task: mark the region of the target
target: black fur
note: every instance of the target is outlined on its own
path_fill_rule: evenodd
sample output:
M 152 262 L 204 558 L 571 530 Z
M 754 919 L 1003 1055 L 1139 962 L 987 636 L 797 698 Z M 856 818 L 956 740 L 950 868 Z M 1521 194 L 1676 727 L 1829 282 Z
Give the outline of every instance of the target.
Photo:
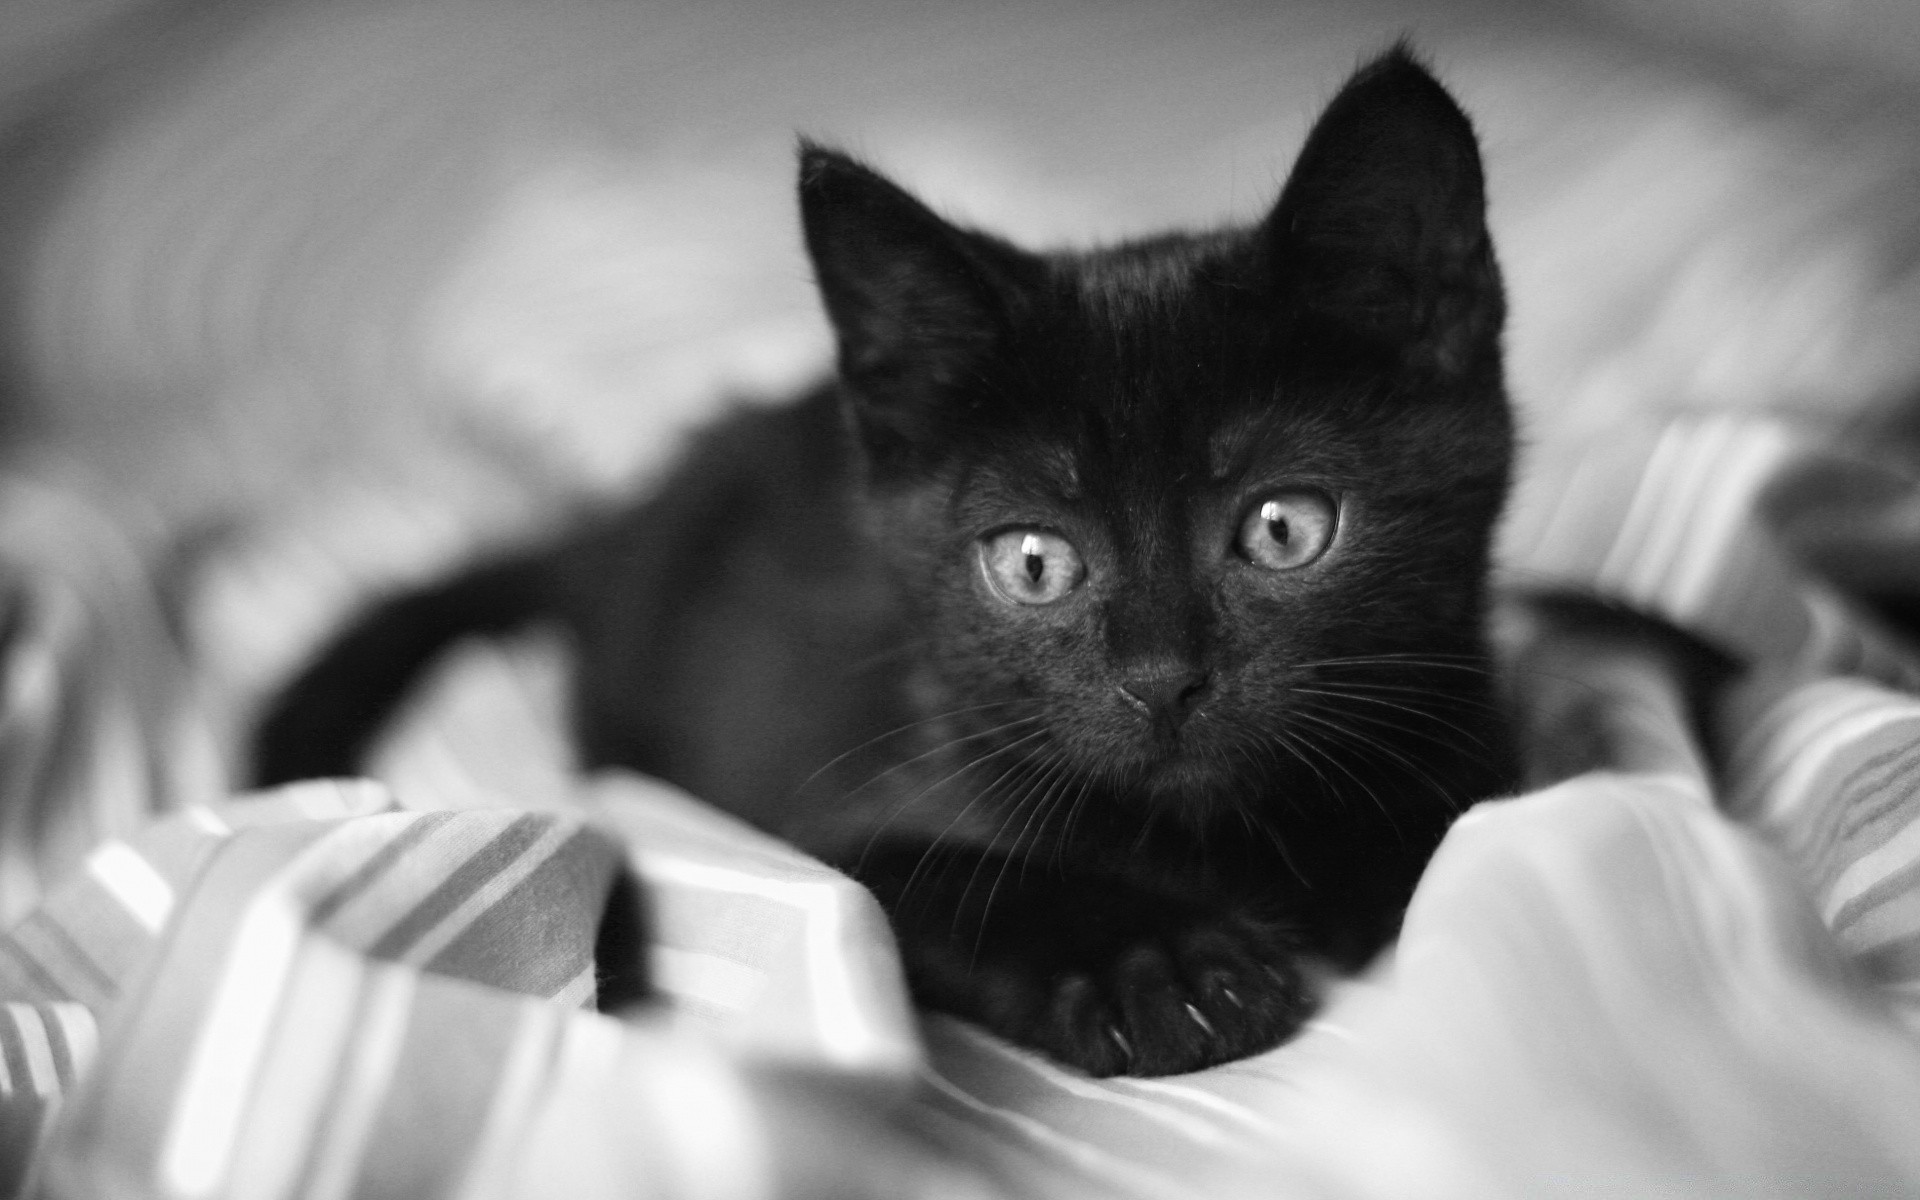
M 1495 713 L 1484 630 L 1490 537 L 1507 488 L 1513 442 L 1498 345 L 1504 310 L 1471 126 L 1448 94 L 1401 48 L 1359 71 L 1320 118 L 1274 210 L 1252 227 L 1163 236 L 1088 252 L 1031 253 L 945 221 L 867 167 L 823 147 L 802 146 L 800 196 L 806 240 L 839 342 L 839 381 L 787 408 L 743 413 L 709 431 L 657 496 L 551 547 L 373 610 L 292 687 L 262 728 L 261 780 L 351 769 L 409 673 L 489 608 L 507 580 L 515 614 L 558 619 L 578 648 L 575 718 L 585 760 L 660 774 L 842 866 L 873 887 L 894 920 L 916 996 L 1095 1073 L 1181 1072 L 1267 1048 L 1294 1031 L 1312 1006 L 1303 962 L 1358 966 L 1390 939 L 1424 862 L 1454 815 L 1514 779 L 1505 729 Z M 1051 604 L 1013 604 L 989 583 L 979 547 L 1006 530 L 1043 530 L 1077 548 L 1085 578 Z M 1320 558 L 1278 571 L 1257 565 L 1236 541 L 1251 512 L 1279 491 L 1338 502 L 1332 544 Z

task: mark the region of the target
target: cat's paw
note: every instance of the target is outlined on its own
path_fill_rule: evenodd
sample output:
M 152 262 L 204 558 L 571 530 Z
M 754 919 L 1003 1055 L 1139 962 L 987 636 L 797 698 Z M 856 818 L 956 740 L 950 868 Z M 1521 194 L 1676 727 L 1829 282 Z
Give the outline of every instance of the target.
M 1290 1037 L 1312 1012 L 1317 999 L 1299 964 L 1296 945 L 1284 927 L 1237 912 L 1211 914 L 1189 913 L 1126 931 L 1103 921 L 1044 931 L 992 928 L 977 949 L 948 938 L 912 939 L 905 944 L 909 970 L 921 1003 L 975 1020 L 1003 1036 L 1094 1075 L 1166 1075 L 1186 1072 L 1259 1053 Z
M 1190 1071 L 1264 1051 L 1294 1034 L 1314 1008 L 1314 997 L 1296 963 L 1292 945 L 1279 929 L 1244 918 L 1231 917 L 1144 937 L 1101 963 L 1069 966 L 1043 983 L 1041 1004 L 1025 1013 L 1021 1040 L 1092 1074 L 1166 1075 Z

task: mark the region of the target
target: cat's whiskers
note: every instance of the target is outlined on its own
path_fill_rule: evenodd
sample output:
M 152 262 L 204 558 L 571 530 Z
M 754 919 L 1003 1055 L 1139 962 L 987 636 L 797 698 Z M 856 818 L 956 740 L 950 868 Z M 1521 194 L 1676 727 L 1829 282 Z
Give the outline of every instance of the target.
M 1047 787 L 1068 768 L 1067 758 L 1058 754 L 1048 754 L 1036 775 L 1029 776 L 1007 804 L 1007 813 L 988 842 L 981 860 L 993 853 L 1006 830 L 1041 790 Z M 960 898 L 960 908 L 964 907 L 965 900 L 977 878 L 980 862 L 976 862 L 975 870 Z
M 1069 777 L 1067 759 L 1057 755 L 1041 776 L 1024 791 L 1021 799 L 990 841 L 986 851 L 977 862 L 956 906 L 954 929 L 956 933 L 960 916 L 965 910 L 966 902 L 978 880 L 980 868 L 994 852 L 1001 836 L 1016 816 L 1032 802 L 1032 807 L 1010 849 L 1003 854 L 979 916 L 974 943 L 969 962 L 970 971 L 977 965 L 978 955 L 999 889 L 1015 859 L 1021 859 L 1021 879 L 1024 883 L 1026 864 L 1021 852 L 1028 831 L 1032 828 L 1035 818 L 1046 812 L 1057 789 Z
M 863 870 L 876 844 L 889 827 L 917 802 L 968 772 L 1045 736 L 1045 727 L 1031 731 L 1008 743 L 971 758 L 949 773 L 896 802 L 870 830 L 853 867 L 855 875 Z M 848 794 L 854 795 L 889 775 L 934 755 L 952 750 L 963 744 L 1041 722 L 1039 715 L 1014 720 L 974 734 L 950 740 L 912 759 L 890 766 Z M 1017 758 L 956 814 L 929 847 L 929 852 L 964 819 L 983 795 L 987 794 L 1012 772 L 1021 768 L 1024 760 Z M 910 889 L 925 861 L 922 857 L 902 894 Z
M 1324 714 L 1344 722 L 1355 723 L 1346 732 L 1358 737 L 1368 738 L 1367 727 L 1394 735 L 1418 738 L 1423 741 L 1455 752 L 1466 761 L 1491 761 L 1491 751 L 1479 739 L 1474 739 L 1477 749 L 1462 746 L 1430 731 L 1411 728 L 1397 722 L 1370 713 L 1328 709 Z M 1368 743 L 1373 747 L 1395 758 L 1410 770 L 1420 771 L 1417 751 L 1407 747 L 1407 754 L 1402 754 L 1383 739 L 1375 738 Z
M 1295 727 L 1291 732 L 1297 737 L 1297 746 L 1310 748 L 1319 753 L 1326 762 L 1348 777 L 1362 793 L 1369 798 L 1394 830 L 1404 841 L 1404 836 L 1391 808 L 1377 790 L 1349 766 L 1342 755 L 1335 753 L 1325 742 L 1324 732 L 1317 741 L 1305 728 Z M 1302 708 L 1295 708 L 1288 713 L 1290 718 L 1307 720 L 1330 733 L 1344 735 L 1351 734 L 1345 727 Z M 1333 789 L 1334 795 L 1341 795 L 1341 789 Z
M 1032 845 L 1038 847 L 1044 843 L 1047 829 L 1074 780 L 1074 773 L 1070 770 L 1060 772 L 1055 782 L 1049 785 L 1040 805 L 1040 823 L 1033 836 Z M 1022 857 L 1020 880 L 1024 884 L 1029 858 Z M 1024 827 L 1020 836 L 1016 838 L 1015 849 L 1019 852 L 1026 833 Z M 992 901 L 991 895 L 987 904 L 990 910 Z
M 1130 853 L 1141 854 L 1147 850 L 1152 836 L 1159 822 L 1163 819 L 1164 809 L 1159 806 L 1153 806 L 1146 809 L 1145 819 L 1140 823 L 1140 827 L 1134 843 Z
M 1281 835 L 1265 823 L 1258 820 L 1243 807 L 1235 805 L 1235 809 L 1249 833 L 1263 837 L 1272 844 L 1283 863 L 1306 891 L 1313 891 L 1312 884 L 1293 859 L 1290 851 Z
M 1423 652 L 1383 652 L 1374 654 L 1326 658 L 1294 664 L 1294 669 L 1303 671 L 1324 667 L 1374 666 L 1399 668 L 1414 667 L 1461 671 L 1481 675 L 1490 675 L 1496 673 L 1484 657 L 1476 655 Z
M 1414 685 L 1356 681 L 1352 679 L 1316 677 L 1314 682 L 1348 691 L 1387 694 L 1406 697 L 1412 702 L 1427 700 L 1453 707 L 1465 707 L 1492 714 L 1504 713 L 1505 709 L 1497 701 L 1483 696 L 1469 695 L 1436 687 Z
M 1416 717 L 1441 725 L 1473 744 L 1470 749 L 1431 730 L 1393 720 L 1378 713 L 1328 706 L 1326 712 L 1340 719 L 1391 731 L 1396 734 L 1417 738 L 1452 751 L 1470 761 L 1497 765 L 1499 752 L 1482 737 L 1434 712 L 1395 704 L 1390 706 L 1408 712 Z M 1383 703 L 1369 697 L 1349 695 L 1338 692 L 1318 692 L 1334 699 L 1354 700 L 1369 703 Z M 1383 743 L 1380 748 L 1388 749 Z
M 1261 727 L 1242 722 L 1241 727 L 1251 731 L 1254 736 L 1252 742 L 1263 750 L 1276 765 L 1276 771 L 1284 774 L 1283 762 L 1293 762 L 1305 767 L 1318 779 L 1329 796 L 1339 797 L 1343 792 L 1306 752 L 1311 751 L 1323 761 L 1344 773 L 1354 785 L 1365 791 L 1370 790 L 1340 759 L 1305 736 L 1305 730 L 1288 730 L 1285 726 Z M 1288 798 L 1297 813 L 1306 812 L 1290 794 Z
M 975 794 L 926 847 L 901 890 L 899 903 L 903 906 L 945 840 L 1006 775 L 1030 765 L 1027 759 L 1018 758 L 986 788 Z M 934 790 L 957 778 L 966 771 L 1046 736 L 1047 731 L 1042 728 L 985 754 L 916 793 L 903 803 L 870 834 L 859 861 L 862 866 L 883 828 L 909 806 Z
M 1357 744 L 1364 753 L 1381 753 L 1397 762 L 1442 798 L 1451 803 L 1455 800 L 1454 793 L 1425 769 L 1382 739 L 1309 710 L 1295 710 L 1293 715 L 1312 721 L 1329 732 Z M 1375 799 L 1391 822 L 1391 813 L 1375 792 Z
M 980 870 L 992 855 L 1007 827 L 1016 819 L 1035 790 L 1037 777 L 1029 776 L 1022 784 L 985 847 L 972 857 L 972 870 L 956 901 L 952 905 L 952 920 L 949 926 L 949 938 L 958 936 L 960 921 L 965 912 L 965 903 L 978 879 Z M 910 891 L 922 870 L 936 855 L 942 842 L 955 826 L 951 823 L 925 849 L 903 892 Z M 991 793 L 991 787 L 975 794 L 962 811 L 962 815 Z M 1038 778 L 1044 778 L 1059 766 L 1059 759 L 1048 759 Z M 944 881 L 953 864 L 950 858 L 935 883 Z M 1031 760 L 1021 760 L 1013 769 L 1031 767 Z M 995 785 L 1010 772 L 1004 772 L 994 781 Z M 985 929 L 984 914 L 979 927 Z
M 1248 736 L 1234 742 L 1233 746 L 1253 769 L 1259 767 L 1252 756 L 1255 749 L 1263 755 L 1271 770 L 1273 779 L 1276 784 L 1287 774 L 1286 767 L 1287 762 L 1296 762 L 1307 767 L 1320 781 L 1325 790 L 1331 794 L 1333 787 L 1330 781 L 1311 760 L 1300 754 L 1281 730 L 1256 731 L 1260 736 Z M 1289 790 L 1286 795 L 1287 802 L 1297 814 L 1305 815 L 1306 810 Z M 1285 759 L 1270 742 L 1277 738 L 1286 754 Z M 1235 726 L 1244 733 L 1251 728 L 1246 722 L 1235 722 Z
M 920 754 L 889 766 L 846 794 L 850 798 L 896 773 L 967 744 L 1007 733 L 1022 727 L 1041 723 L 1042 717 L 1035 716 L 1016 719 L 988 729 L 951 739 Z M 971 760 L 949 775 L 922 789 L 907 800 L 897 803 L 887 819 L 889 821 L 908 805 L 966 771 L 998 755 L 1004 747 Z
M 1116 785 L 1115 772 L 1111 764 L 1098 762 L 1090 768 L 1083 764 L 1080 772 L 1081 786 L 1071 807 L 1059 841 L 1056 845 L 1056 861 L 1059 861 L 1067 842 L 1073 837 L 1080 817 L 1088 800 L 1104 790 L 1110 791 Z
M 1333 685 L 1328 688 L 1317 688 L 1295 685 L 1292 690 L 1298 693 L 1371 704 L 1394 709 L 1442 726 L 1467 739 L 1485 751 L 1488 747 L 1484 739 L 1469 729 L 1436 713 L 1382 698 L 1355 694 Z M 1376 724 L 1414 736 L 1422 737 L 1441 745 L 1451 745 L 1447 740 L 1434 733 L 1366 714 L 1343 711 L 1341 715 Z
M 970 798 L 957 817 L 929 845 L 922 860 L 938 851 L 942 841 L 958 826 L 958 821 L 984 800 L 994 796 L 1002 783 L 1015 773 L 1024 773 L 1025 777 L 1011 802 L 1003 801 L 1010 813 L 1016 813 L 1025 796 L 1036 786 L 1035 769 L 1043 776 L 1055 767 L 1055 758 L 1044 744 L 1040 749 L 1047 757 L 1041 759 L 1037 768 L 1034 757 L 1022 756 L 1017 758 Z M 998 842 L 999 829 L 988 842 L 988 851 Z M 1003 818 L 1001 830 L 1010 819 L 1010 815 Z
M 1034 818 L 1030 816 L 1017 836 L 1010 854 L 1002 861 L 983 907 L 970 960 L 970 971 L 977 962 L 986 927 L 1002 882 L 1014 858 L 1020 859 L 1019 881 L 1024 885 L 1031 857 L 1024 852 L 1023 845 Z M 1040 821 L 1032 842 L 1037 846 L 1044 840 L 1047 827 L 1060 806 L 1074 777 L 1070 770 L 1061 770 L 1047 787 L 1035 809 Z M 1082 776 L 1079 796 L 1084 798 L 1089 782 Z M 1062 757 L 1058 762 L 1064 766 L 1066 760 Z
M 1075 825 L 1084 803 L 1092 791 L 1094 780 L 1090 774 L 1081 774 L 1080 784 L 1074 800 L 1068 807 L 1068 813 L 1063 825 L 1060 837 L 1054 843 L 1053 866 L 1064 873 L 1064 858 L 1074 833 Z
M 794 789 L 790 797 L 800 795 L 824 774 L 853 756 L 893 738 L 934 724 L 961 716 L 993 709 L 1034 703 L 1023 698 L 994 701 L 948 710 L 915 720 L 881 733 L 835 756 L 816 769 Z M 939 753 L 962 741 L 1003 731 L 1022 720 L 1038 720 L 1037 715 L 945 743 L 926 753 Z M 897 768 L 917 761 L 927 755 L 922 755 L 903 763 L 897 764 L 867 780 L 847 795 L 856 794 Z
M 896 803 L 870 833 L 857 865 L 863 865 L 874 843 L 890 824 L 914 804 L 973 769 L 982 766 L 1043 736 L 1046 730 L 1039 729 L 1023 735 L 1011 742 L 975 756 L 948 774 L 924 786 Z M 1018 757 L 954 816 L 940 836 L 944 836 L 964 818 L 978 800 L 1009 774 L 1022 768 L 1025 760 Z M 1040 717 L 1022 719 L 984 732 L 1003 733 L 1020 725 L 1038 722 Z M 963 739 L 956 739 L 929 753 L 935 753 L 952 748 L 964 741 L 976 740 L 982 734 Z M 880 773 L 868 784 L 911 764 L 904 761 Z

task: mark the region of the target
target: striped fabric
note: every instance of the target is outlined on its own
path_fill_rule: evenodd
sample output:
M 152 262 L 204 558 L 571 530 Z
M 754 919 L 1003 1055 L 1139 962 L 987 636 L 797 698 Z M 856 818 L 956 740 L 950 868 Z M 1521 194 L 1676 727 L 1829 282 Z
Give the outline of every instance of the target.
M 1417 893 L 1396 952 L 1364 978 L 1340 984 L 1302 1037 L 1263 1056 L 1177 1079 L 1090 1081 L 951 1019 L 913 1019 L 883 918 L 868 895 L 829 869 L 664 787 L 630 777 L 571 775 L 553 713 L 557 648 L 470 651 L 384 761 L 392 783 L 316 783 L 237 801 L 154 787 L 75 855 L 57 817 L 87 775 L 48 770 L 5 798 L 45 813 L 8 852 L 66 881 L 39 891 L 0 947 L 0 1193 L 57 1197 L 1086 1197 L 1706 1195 L 1913 1195 L 1920 1189 L 1920 729 L 1911 665 L 1896 641 L 1799 568 L 1766 519 L 1768 486 L 1809 459 L 1805 431 L 1708 416 L 1635 431 L 1550 456 L 1523 482 L 1504 557 L 1517 579 L 1581 582 L 1650 606 L 1749 654 L 1759 665 L 1718 705 L 1711 774 L 1681 746 L 1671 687 L 1625 662 L 1595 661 L 1579 680 L 1641 738 L 1621 766 L 1471 812 L 1447 839 Z M 164 763 L 172 722 L 66 724 L 23 702 L 24 650 L 51 644 L 54 677 L 79 697 L 118 693 L 60 671 L 90 658 L 44 629 L 10 643 L 3 730 L 31 729 L 50 762 L 104 739 Z M 618 1006 L 612 985 L 635 965 L 598 933 L 624 875 L 644 884 L 655 1000 Z
M 1756 688 L 1742 698 L 1734 731 L 1739 737 L 1726 794 L 1726 808 L 1777 845 L 1805 882 L 1812 903 L 1845 952 L 1872 978 L 1889 986 L 1910 1016 L 1920 1020 L 1920 699 L 1855 680 L 1835 679 L 1786 690 Z
M 37 1130 L 79 1078 L 86 1084 L 67 1101 L 43 1185 L 56 1195 L 105 1195 L 130 1178 L 162 1196 L 550 1195 L 543 1180 L 516 1176 L 576 1133 L 546 1126 L 552 1105 L 636 1108 L 656 1140 L 638 1160 L 650 1175 L 729 1183 L 711 1195 L 753 1195 L 765 1170 L 739 1151 L 758 1136 L 739 1074 L 795 1062 L 903 1081 L 916 1055 L 881 918 L 869 896 L 830 870 L 661 790 L 612 780 L 582 803 L 601 819 L 507 810 L 409 811 L 373 782 L 314 784 L 173 816 L 133 842 L 108 842 L 1 946 L 12 1026 L 3 1096 L 14 1189 Z M 593 1012 L 597 974 L 618 965 L 595 957 L 595 933 L 623 855 L 622 837 L 647 848 L 636 862 L 656 897 L 654 969 L 677 1004 L 627 1023 Z M 118 1010 L 113 1056 L 97 1066 L 95 1012 Z
M 1526 460 L 1501 549 L 1507 570 L 1518 581 L 1571 583 L 1614 595 L 1711 637 L 1748 659 L 1807 674 L 1858 674 L 1910 687 L 1920 684 L 1920 666 L 1829 586 L 1805 572 L 1763 517 L 1768 486 L 1789 470 L 1805 470 L 1810 433 L 1778 421 L 1705 413 L 1618 432 L 1610 437 L 1543 446 Z

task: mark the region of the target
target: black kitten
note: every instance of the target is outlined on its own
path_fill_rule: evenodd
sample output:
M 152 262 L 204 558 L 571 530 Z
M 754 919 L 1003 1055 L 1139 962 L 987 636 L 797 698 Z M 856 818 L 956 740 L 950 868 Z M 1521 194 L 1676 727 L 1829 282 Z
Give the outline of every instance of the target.
M 743 413 L 709 431 L 657 496 L 574 537 L 379 606 L 324 653 L 268 716 L 258 747 L 263 781 L 350 771 L 413 673 L 455 636 L 547 617 L 564 625 L 577 648 L 575 719 L 584 760 L 650 771 L 792 840 L 871 885 L 892 917 L 917 997 L 1096 1074 L 1182 1072 L 1270 1047 L 1295 1030 L 1312 1008 L 1303 960 L 1358 966 L 1390 940 L 1422 866 L 1454 815 L 1513 778 L 1484 644 L 1490 535 L 1507 489 L 1513 437 L 1501 366 L 1502 291 L 1486 228 L 1477 144 L 1462 110 L 1402 48 L 1359 71 L 1316 124 L 1273 212 L 1249 228 L 1167 235 L 1088 252 L 1031 253 L 944 220 L 870 169 L 825 148 L 803 147 L 799 190 L 807 244 L 839 343 L 839 381 L 782 410 Z

